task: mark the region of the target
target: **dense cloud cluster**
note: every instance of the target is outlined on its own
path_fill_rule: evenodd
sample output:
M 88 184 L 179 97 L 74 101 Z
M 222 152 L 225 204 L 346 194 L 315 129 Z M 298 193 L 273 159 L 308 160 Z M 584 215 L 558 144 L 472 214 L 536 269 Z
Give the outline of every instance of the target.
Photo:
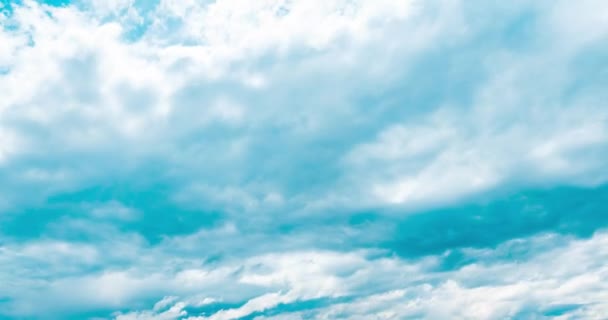
M 601 0 L 562 1 L 358 0 L 200 0 L 103 0 L 44 1 L 0 1 L 0 317 L 64 319 L 392 319 L 601 318 L 607 314 L 608 206 L 608 6 Z

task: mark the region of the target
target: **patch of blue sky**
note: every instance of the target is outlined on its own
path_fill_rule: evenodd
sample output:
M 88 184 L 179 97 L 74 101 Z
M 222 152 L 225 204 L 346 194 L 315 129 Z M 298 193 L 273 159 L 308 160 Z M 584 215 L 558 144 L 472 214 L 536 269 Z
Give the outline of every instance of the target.
M 74 3 L 74 1 L 72 0 L 37 0 L 41 3 L 52 6 L 59 7 L 67 6 Z
M 549 317 L 557 317 L 567 315 L 568 313 L 572 313 L 572 312 L 584 307 L 584 305 L 578 304 L 564 304 L 562 305 L 557 305 L 551 306 L 547 308 L 543 311 L 543 315 Z
M 67 6 L 76 2 L 72 0 L 36 0 L 36 2 L 47 5 L 58 7 Z M 20 0 L 0 0 L 0 7 L 11 10 L 11 8 L 15 5 L 22 5 L 24 1 Z

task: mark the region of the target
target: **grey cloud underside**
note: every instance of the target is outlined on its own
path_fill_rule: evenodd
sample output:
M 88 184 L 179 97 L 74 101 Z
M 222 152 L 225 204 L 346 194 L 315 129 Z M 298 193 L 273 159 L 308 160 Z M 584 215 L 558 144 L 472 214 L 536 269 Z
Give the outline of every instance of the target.
M 33 43 L 16 46 L 15 54 L 0 55 L 0 92 L 6 98 L 0 108 L 0 284 L 0 317 L 170 319 L 194 316 L 225 318 L 364 318 L 374 315 L 440 318 L 450 317 L 491 318 L 596 317 L 606 310 L 603 260 L 608 196 L 608 108 L 607 25 L 601 1 L 585 0 L 578 4 L 516 1 L 511 4 L 449 1 L 414 3 L 409 15 L 366 20 L 363 29 L 330 31 L 332 41 L 318 41 L 299 29 L 296 37 L 259 43 L 238 38 L 239 30 L 228 30 L 226 38 L 196 28 L 208 3 L 192 5 L 182 13 L 168 1 L 144 9 L 136 0 L 145 29 L 135 30 L 129 17 L 122 20 L 116 37 L 107 22 L 128 15 L 126 8 L 85 1 L 32 18 L 38 6 L 27 4 L 2 20 L 2 36 Z M 448 301 L 473 306 L 460 310 L 446 301 L 444 311 L 434 309 L 436 299 Z M 564 268 L 543 272 L 542 266 L 557 260 Z M 165 305 L 153 308 L 164 296 L 177 296 Z M 282 16 L 299 12 L 285 3 Z M 578 258 L 581 266 L 569 265 L 569 254 Z M 572 283 L 570 290 L 557 283 Z

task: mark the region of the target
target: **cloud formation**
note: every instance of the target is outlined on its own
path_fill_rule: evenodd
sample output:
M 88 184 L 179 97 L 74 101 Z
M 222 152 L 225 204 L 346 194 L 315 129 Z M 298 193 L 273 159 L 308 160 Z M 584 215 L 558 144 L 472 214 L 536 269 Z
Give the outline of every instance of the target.
M 357 1 L 239 0 L 191 1 L 89 0 L 59 1 L 0 1 L 0 281 L 0 318 L 138 319 L 226 319 L 563 318 L 600 318 L 607 313 L 605 279 L 606 206 L 608 175 L 608 67 L 606 63 L 608 27 L 607 5 L 600 0 L 491 3 L 447 0 Z

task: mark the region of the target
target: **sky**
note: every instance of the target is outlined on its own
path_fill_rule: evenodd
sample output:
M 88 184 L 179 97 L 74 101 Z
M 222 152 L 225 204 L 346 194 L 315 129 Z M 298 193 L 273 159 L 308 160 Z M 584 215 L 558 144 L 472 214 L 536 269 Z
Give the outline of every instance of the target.
M 416 0 L 0 0 L 0 319 L 218 320 L 223 319 L 280 320 L 311 319 L 606 319 L 608 312 L 608 4 L 605 0 L 552 1 Z

